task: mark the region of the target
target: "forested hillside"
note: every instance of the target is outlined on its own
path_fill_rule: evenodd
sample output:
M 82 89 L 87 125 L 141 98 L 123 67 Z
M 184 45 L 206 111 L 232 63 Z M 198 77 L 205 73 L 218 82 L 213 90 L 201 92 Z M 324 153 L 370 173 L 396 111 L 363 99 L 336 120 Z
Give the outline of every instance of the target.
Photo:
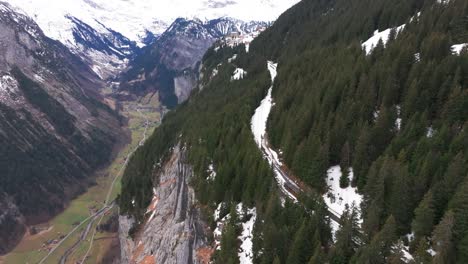
M 220 214 L 231 216 L 223 231 L 220 248 L 213 257 L 216 263 L 237 263 L 241 218 L 236 216 L 235 206 L 241 202 L 248 208 L 255 207 L 257 211 L 253 242 L 253 263 L 468 263 L 468 257 L 468 134 L 468 53 L 464 44 L 468 42 L 468 2 L 464 0 L 338 0 L 334 1 L 304 0 L 284 14 L 252 43 L 247 54 L 243 46 L 212 48 L 204 55 L 201 84 L 188 101 L 166 116 L 162 125 L 133 157 L 125 173 L 122 192 L 119 202 L 123 213 L 132 215 L 141 221 L 151 199 L 154 176 L 173 146 L 179 142 L 186 144 L 196 176 L 192 183 L 213 227 L 216 220 L 211 215 L 219 203 L 225 202 Z M 274 106 L 268 120 L 268 137 L 273 147 L 280 151 L 286 168 L 313 190 L 295 203 L 283 197 L 276 186 L 272 169 L 255 144 L 250 126 L 251 118 L 271 83 L 266 66 L 266 60 L 278 62 L 278 73 L 273 90 Z M 340 229 L 332 235 L 330 224 L 331 220 L 321 196 L 327 192 L 327 169 L 338 164 L 344 172 L 340 180 L 341 187 L 354 186 L 364 198 L 363 203 L 341 214 Z M 231 78 L 237 67 L 248 73 L 239 80 Z M 388 32 L 388 37 L 369 45 L 378 32 Z M 211 167 L 216 169 L 216 177 L 209 177 Z

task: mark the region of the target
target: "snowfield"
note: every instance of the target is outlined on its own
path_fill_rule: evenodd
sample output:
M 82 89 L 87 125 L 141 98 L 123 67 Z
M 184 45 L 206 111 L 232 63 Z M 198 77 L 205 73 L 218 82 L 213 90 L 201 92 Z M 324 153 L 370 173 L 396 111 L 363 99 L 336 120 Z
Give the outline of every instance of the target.
M 362 47 L 365 51 L 368 56 L 378 44 L 381 39 L 385 47 L 389 39 L 390 34 L 392 30 L 395 30 L 396 34 L 397 34 L 401 33 L 404 29 L 406 25 L 404 24 L 402 25 L 394 28 L 390 28 L 380 32 L 377 30 L 375 31 L 373 36 L 363 43 L 362 42 Z

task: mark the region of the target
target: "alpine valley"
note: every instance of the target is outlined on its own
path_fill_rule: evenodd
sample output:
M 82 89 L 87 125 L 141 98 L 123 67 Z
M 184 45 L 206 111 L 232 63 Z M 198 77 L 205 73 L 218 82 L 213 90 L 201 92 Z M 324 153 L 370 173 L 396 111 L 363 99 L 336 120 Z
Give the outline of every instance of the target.
M 0 3 L 0 252 L 0 263 L 247 263 L 276 264 L 329 263 L 333 264 L 468 263 L 468 0 L 236 0 L 172 1 L 114 0 L 10 0 Z

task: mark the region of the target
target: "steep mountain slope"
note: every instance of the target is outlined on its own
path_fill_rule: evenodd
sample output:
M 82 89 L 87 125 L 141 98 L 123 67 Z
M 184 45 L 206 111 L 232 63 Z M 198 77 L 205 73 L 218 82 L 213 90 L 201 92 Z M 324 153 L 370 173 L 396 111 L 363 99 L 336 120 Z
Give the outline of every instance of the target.
M 0 153 L 0 253 L 3 254 L 14 246 L 24 233 L 25 225 L 34 224 L 44 221 L 61 211 L 68 201 L 84 190 L 92 181 L 89 177 L 94 171 L 108 161 L 115 145 L 123 137 L 119 118 L 115 112 L 102 103 L 98 91 L 103 85 L 96 74 L 84 63 L 61 44 L 46 37 L 35 23 L 29 18 L 12 10 L 8 4 L 0 2 L 0 140 L 1 144 Z
M 212 257 L 215 263 L 237 263 L 247 247 L 240 246 L 252 242 L 247 263 L 467 263 L 467 217 L 468 149 L 467 120 L 468 54 L 465 48 L 468 41 L 468 2 L 461 0 L 442 1 L 432 0 L 338 0 L 334 1 L 304 0 L 286 12 L 251 44 L 248 54 L 243 46 L 212 48 L 204 55 L 201 82 L 203 87 L 163 120 L 163 124 L 134 156 L 126 170 L 119 202 L 122 213 L 136 221 L 131 233 L 137 240 L 146 234 L 140 232 L 153 221 L 147 213 L 153 197 L 152 188 L 160 185 L 161 168 L 170 164 L 174 147 L 181 144 L 187 147 L 189 159 L 185 163 L 193 167 L 194 175 L 191 181 L 197 200 L 195 207 L 205 209 L 204 217 L 214 235 L 213 249 L 217 249 Z M 267 127 L 262 151 L 256 146 L 250 123 L 263 98 L 273 105 Z M 286 194 L 295 190 L 277 187 L 272 169 L 262 154 L 266 148 L 277 150 L 280 167 L 273 167 L 293 179 L 301 191 L 291 194 L 298 202 L 293 204 Z M 268 60 L 279 63 L 270 99 L 268 93 L 271 81 L 266 65 Z M 330 213 L 331 203 L 349 202 L 349 207 L 343 206 L 339 220 Z M 253 235 L 243 236 L 252 216 L 251 211 L 256 211 Z M 363 195 L 363 203 L 351 205 Z
M 159 91 L 161 100 L 166 106 L 173 107 L 186 100 L 192 90 L 195 86 L 198 78 L 200 61 L 204 54 L 213 43 L 233 32 L 241 34 L 245 34 L 257 31 L 266 27 L 268 24 L 264 22 L 245 22 L 231 18 L 223 18 L 206 21 L 179 18 L 161 35 L 155 43 L 147 47 L 133 60 L 129 64 L 128 70 L 121 75 L 120 82 L 120 90 L 142 95 L 151 92 Z

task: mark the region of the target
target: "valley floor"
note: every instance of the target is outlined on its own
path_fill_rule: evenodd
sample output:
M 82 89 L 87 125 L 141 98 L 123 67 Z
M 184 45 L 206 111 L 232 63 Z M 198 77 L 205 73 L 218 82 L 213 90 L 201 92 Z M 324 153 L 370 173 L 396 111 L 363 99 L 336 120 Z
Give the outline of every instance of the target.
M 112 204 L 120 191 L 120 180 L 127 161 L 136 148 L 142 144 L 160 122 L 161 116 L 157 99 L 151 98 L 144 98 L 138 102 L 123 102 L 121 113 L 128 118 L 128 127 L 131 132 L 131 142 L 122 149 L 108 168 L 97 174 L 96 185 L 91 187 L 84 193 L 71 202 L 63 212 L 48 222 L 34 227 L 36 234 L 32 235 L 30 230 L 23 238 L 19 245 L 10 253 L 0 258 L 0 262 L 5 264 L 14 263 L 98 263 L 103 259 L 118 240 L 116 233 L 102 232 L 96 232 L 97 225 L 105 223 L 111 216 L 116 214 L 118 209 Z

